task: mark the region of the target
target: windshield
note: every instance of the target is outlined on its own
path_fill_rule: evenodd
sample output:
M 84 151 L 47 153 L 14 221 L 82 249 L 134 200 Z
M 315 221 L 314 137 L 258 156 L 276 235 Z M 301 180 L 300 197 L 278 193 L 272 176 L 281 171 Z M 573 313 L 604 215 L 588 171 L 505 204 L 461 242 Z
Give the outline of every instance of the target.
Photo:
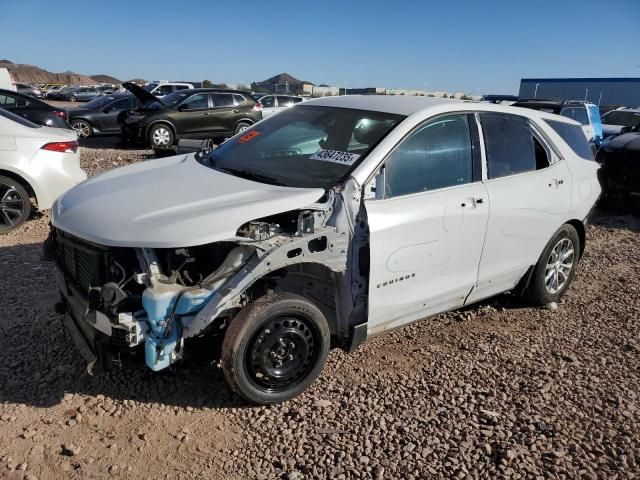
M 203 162 L 207 166 L 239 176 L 263 182 L 293 187 L 329 188 L 339 182 L 356 167 L 380 140 L 384 137 L 405 117 L 393 114 L 341 108 L 299 105 L 271 117 L 227 141 L 214 150 Z
M 602 122 L 606 124 L 613 125 L 617 125 L 630 127 L 634 128 L 640 125 L 640 112 L 626 111 L 611 111 L 602 116 Z
M 92 109 L 99 109 L 104 107 L 111 102 L 117 98 L 113 96 L 101 96 L 85 104 L 85 108 Z

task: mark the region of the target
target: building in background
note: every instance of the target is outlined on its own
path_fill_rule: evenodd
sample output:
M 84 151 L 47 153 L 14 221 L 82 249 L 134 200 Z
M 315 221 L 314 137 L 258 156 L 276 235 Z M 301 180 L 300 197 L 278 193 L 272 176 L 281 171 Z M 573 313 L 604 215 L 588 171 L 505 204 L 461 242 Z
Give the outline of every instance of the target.
M 521 80 L 519 95 L 519 99 L 539 99 L 560 101 L 567 100 L 576 100 L 589 101 L 600 106 L 625 106 L 636 107 L 640 106 L 640 78 L 529 78 Z

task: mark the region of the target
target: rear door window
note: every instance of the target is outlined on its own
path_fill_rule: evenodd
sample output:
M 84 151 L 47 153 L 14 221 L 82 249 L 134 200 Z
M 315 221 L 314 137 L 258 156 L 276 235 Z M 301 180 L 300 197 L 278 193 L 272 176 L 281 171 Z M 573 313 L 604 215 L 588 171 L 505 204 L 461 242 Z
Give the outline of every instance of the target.
M 580 126 L 575 125 L 560 121 L 551 120 L 545 119 L 544 122 L 548 124 L 563 140 L 573 151 L 577 155 L 581 158 L 587 160 L 594 160 L 594 156 L 583 130 Z
M 116 101 L 114 102 L 109 106 L 114 110 L 125 110 L 130 108 L 131 104 L 131 100 L 127 98 Z
M 9 107 L 26 107 L 29 103 L 27 100 L 21 97 L 5 94 L 0 94 L 0 107 L 4 108 Z
M 482 112 L 480 116 L 484 139 L 487 160 L 488 178 L 493 179 L 542 169 L 549 166 L 549 158 L 546 149 L 534 134 L 527 118 L 516 115 Z
M 289 107 L 293 105 L 293 101 L 291 97 L 285 96 L 277 96 L 278 107 L 282 108 L 283 107 Z
M 173 86 L 169 85 L 161 85 L 156 91 L 155 93 L 162 96 L 170 94 L 174 92 Z
M 232 95 L 228 94 L 219 94 L 215 93 L 217 94 L 213 94 L 214 107 L 217 108 L 234 107 L 233 99 Z

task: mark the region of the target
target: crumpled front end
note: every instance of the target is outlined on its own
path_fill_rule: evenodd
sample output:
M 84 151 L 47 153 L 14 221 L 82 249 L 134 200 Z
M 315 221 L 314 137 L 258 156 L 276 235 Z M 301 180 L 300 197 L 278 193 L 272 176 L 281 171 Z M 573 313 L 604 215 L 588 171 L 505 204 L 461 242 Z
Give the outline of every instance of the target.
M 139 354 L 151 370 L 163 370 L 183 357 L 185 338 L 223 334 L 232 318 L 254 297 L 278 286 L 290 268 L 302 265 L 315 265 L 340 277 L 345 275 L 350 234 L 335 227 L 328 220 L 333 215 L 336 196 L 332 191 L 322 202 L 305 209 L 291 211 L 248 222 L 240 226 L 234 238 L 199 246 L 175 248 L 147 248 L 102 246 L 76 237 L 58 228 L 53 228 L 45 247 L 46 256 L 55 260 L 61 300 L 57 310 L 65 314 L 65 322 L 80 350 L 88 361 L 90 371 L 95 363 L 105 367 L 121 362 L 123 357 Z M 330 288 L 325 303 L 335 309 Z M 297 285 L 302 277 L 293 272 L 289 278 Z M 350 279 L 343 278 L 346 286 Z

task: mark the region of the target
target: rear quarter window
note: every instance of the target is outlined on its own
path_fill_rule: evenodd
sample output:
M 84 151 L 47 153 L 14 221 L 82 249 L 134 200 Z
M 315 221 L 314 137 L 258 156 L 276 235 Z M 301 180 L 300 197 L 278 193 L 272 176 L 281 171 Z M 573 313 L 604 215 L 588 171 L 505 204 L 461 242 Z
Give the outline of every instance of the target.
M 548 124 L 563 140 L 571 149 L 571 150 L 582 159 L 594 161 L 594 156 L 588 141 L 581 127 L 580 126 L 558 121 L 545 119 L 544 122 Z

